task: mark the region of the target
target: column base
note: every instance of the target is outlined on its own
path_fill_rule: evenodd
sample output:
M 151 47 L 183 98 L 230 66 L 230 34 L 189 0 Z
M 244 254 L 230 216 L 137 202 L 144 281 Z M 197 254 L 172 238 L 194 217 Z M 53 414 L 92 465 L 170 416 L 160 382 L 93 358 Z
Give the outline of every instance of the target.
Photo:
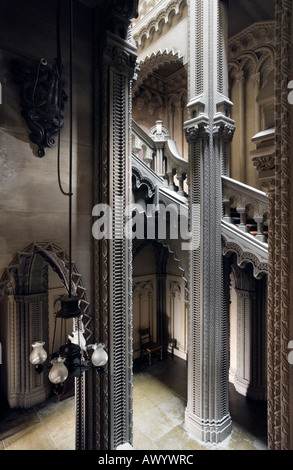
M 245 396 L 247 396 L 247 392 L 250 384 L 248 380 L 245 379 L 240 377 L 236 374 L 234 382 L 234 386 L 237 392 L 242 395 Z
M 195 415 L 191 414 L 187 408 L 185 414 L 185 422 L 187 431 L 196 438 L 205 443 L 209 442 L 212 443 L 220 443 L 230 436 L 232 429 L 232 422 L 231 418 L 229 414 L 225 416 L 219 421 L 212 420 L 212 421 L 207 420 L 203 420 Z

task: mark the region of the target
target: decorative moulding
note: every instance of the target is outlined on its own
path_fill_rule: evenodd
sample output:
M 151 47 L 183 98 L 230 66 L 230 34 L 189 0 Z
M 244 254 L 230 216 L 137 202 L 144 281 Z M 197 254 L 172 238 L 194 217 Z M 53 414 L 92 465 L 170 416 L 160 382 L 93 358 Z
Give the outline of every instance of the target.
M 159 31 L 160 27 L 164 24 L 168 23 L 171 12 L 174 11 L 175 15 L 178 15 L 182 4 L 186 4 L 186 0 L 164 0 L 156 4 L 144 17 L 140 16 L 137 21 L 133 23 L 134 25 L 132 29 L 133 38 L 137 43 L 139 47 L 142 43 L 143 37 L 149 39 L 151 30 Z
M 228 42 L 229 56 L 230 59 L 237 57 L 241 53 L 247 50 L 253 50 L 257 47 L 266 44 L 274 46 L 275 34 L 275 22 L 261 22 L 253 24 L 236 35 L 230 38 Z

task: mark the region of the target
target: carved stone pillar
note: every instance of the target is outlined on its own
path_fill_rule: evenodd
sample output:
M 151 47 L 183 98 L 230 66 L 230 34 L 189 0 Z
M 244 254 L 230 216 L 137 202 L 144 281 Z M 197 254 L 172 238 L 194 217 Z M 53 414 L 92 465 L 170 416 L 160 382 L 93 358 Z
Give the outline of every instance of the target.
M 247 391 L 249 387 L 251 379 L 252 351 L 251 345 L 252 341 L 251 337 L 252 335 L 252 307 L 256 299 L 254 293 L 237 289 L 236 291 L 237 295 L 237 367 L 234 381 L 235 389 L 241 394 L 245 396 L 247 395 Z
M 190 252 L 190 307 L 188 353 L 188 397 L 185 421 L 187 430 L 196 437 L 205 442 L 221 442 L 230 434 L 232 426 L 228 402 L 228 317 L 224 299 L 221 230 L 222 206 L 222 165 L 223 151 L 233 136 L 234 124 L 229 115 L 231 104 L 227 97 L 227 70 L 224 51 L 226 36 L 226 2 L 210 0 L 196 0 L 189 3 L 190 64 L 189 89 L 189 119 L 185 124 L 186 138 L 189 144 L 190 180 L 190 207 L 200 204 L 200 211 L 191 211 L 191 229 L 195 232 L 199 231 L 199 246 Z
M 244 183 L 246 183 L 246 136 L 245 111 L 246 113 L 245 106 L 245 86 L 246 82 L 243 70 L 236 75 L 236 79 L 238 84 L 239 90 L 239 135 L 240 149 L 239 147 L 240 169 L 240 180 Z
M 47 293 L 40 294 L 9 296 L 8 301 L 8 326 L 7 349 L 9 356 L 8 379 L 8 400 L 10 407 L 25 408 L 29 408 L 41 403 L 47 399 L 51 389 L 49 381 L 46 373 L 39 374 L 35 373 L 34 368 L 29 361 L 29 356 L 31 352 L 31 344 L 41 338 L 45 341 L 47 351 L 49 351 L 48 297 Z
M 256 400 L 263 401 L 266 399 L 266 318 L 267 304 L 266 300 L 267 290 L 267 281 L 266 276 L 259 279 L 253 278 L 253 269 L 239 268 L 235 263 L 232 267 L 231 279 L 230 330 L 230 380 L 234 385 L 238 393 Z
M 260 91 L 260 87 L 261 77 L 259 72 L 255 74 L 252 76 L 255 87 L 255 131 L 256 133 L 260 132 L 261 128 L 261 113 L 260 106 L 257 99 Z
M 95 129 L 94 204 L 105 204 L 111 208 L 112 217 L 109 221 L 112 237 L 108 239 L 94 240 L 94 316 L 95 328 L 93 341 L 103 341 L 110 357 L 105 374 L 99 374 L 95 371 L 86 375 L 84 387 L 79 396 L 78 419 L 80 426 L 78 447 L 83 450 L 115 449 L 120 445 L 127 443 L 132 444 L 132 276 L 132 250 L 130 233 L 125 236 L 124 231 L 126 224 L 126 209 L 131 201 L 131 99 L 132 81 L 135 76 L 137 55 L 135 45 L 131 37 L 129 28 L 130 20 L 137 15 L 138 1 L 112 0 L 105 10 L 96 9 L 95 51 L 96 55 L 95 82 Z
M 268 407 L 268 446 L 270 450 L 289 450 L 293 448 L 293 411 L 292 398 L 293 382 L 288 359 L 288 346 L 293 334 L 292 307 L 292 258 L 291 254 L 293 241 L 292 234 L 292 128 L 291 124 L 293 109 L 288 100 L 288 84 L 292 78 L 293 69 L 292 56 L 292 0 L 276 0 L 276 20 L 275 80 L 275 128 L 258 134 L 254 139 L 257 148 L 253 153 L 253 160 L 263 187 L 269 198 L 269 230 L 268 248 L 269 256 L 267 334 L 268 381 L 267 385 Z
M 268 304 L 268 444 L 270 450 L 288 450 L 293 448 L 293 406 L 292 401 L 293 377 L 288 360 L 288 343 L 292 338 L 293 331 L 292 310 L 292 241 L 292 124 L 293 107 L 288 103 L 288 84 L 292 77 L 293 70 L 292 55 L 292 0 L 276 0 L 276 36 L 275 91 L 275 174 L 274 207 L 270 202 L 269 225 L 269 281 Z

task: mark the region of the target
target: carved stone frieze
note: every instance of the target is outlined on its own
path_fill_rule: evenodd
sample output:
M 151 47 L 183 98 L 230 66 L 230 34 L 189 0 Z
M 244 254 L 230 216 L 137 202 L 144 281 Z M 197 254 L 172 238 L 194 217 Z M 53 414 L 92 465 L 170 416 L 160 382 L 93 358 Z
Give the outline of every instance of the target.
M 262 185 L 263 191 L 267 193 L 269 195 L 274 195 L 274 194 L 276 190 L 276 183 L 275 178 L 271 178 L 270 180 L 269 178 L 267 179 L 262 181 Z
M 259 73 L 266 68 L 272 70 L 274 65 L 275 45 L 275 29 L 274 22 L 267 22 L 254 24 L 237 35 L 229 39 L 228 46 L 228 55 L 229 75 L 244 84 L 250 74 L 256 81 L 256 85 L 260 86 L 262 82 L 262 74 Z
M 252 264 L 253 268 L 253 274 L 256 279 L 259 279 L 264 274 L 268 274 L 268 262 L 263 262 L 254 254 L 248 251 L 243 251 L 242 247 L 236 242 L 229 242 L 223 237 L 224 242 L 223 247 L 223 255 L 226 255 L 232 252 L 237 255 L 237 263 L 239 267 L 245 267 L 248 263 Z
M 179 52 L 172 49 L 166 49 L 164 50 L 160 50 L 151 54 L 150 56 L 146 56 L 144 60 L 139 62 L 140 73 L 139 74 L 138 79 L 134 86 L 134 94 L 138 93 L 137 92 L 137 87 L 144 83 L 150 76 L 152 80 L 156 80 L 156 83 L 153 82 L 149 85 L 156 85 L 151 88 L 157 87 L 158 85 L 162 87 L 164 85 L 161 76 L 159 80 L 158 77 L 153 77 L 153 73 L 161 66 L 165 63 L 176 63 L 180 62 L 183 66 L 183 57 Z M 183 74 L 187 74 L 185 67 L 181 73 L 181 70 L 174 75 L 172 75 L 172 79 L 177 80 L 173 87 L 175 89 L 180 83 L 178 82 L 184 80 Z
M 132 187 L 134 192 L 141 188 L 144 185 L 147 189 L 147 199 L 149 199 L 153 197 L 156 191 L 156 188 L 154 184 L 151 180 L 151 179 L 147 177 L 142 175 L 142 174 L 137 168 L 133 167 L 132 170 L 133 179 L 132 177 L 133 186 Z
M 265 22 L 254 24 L 245 29 L 238 34 L 229 39 L 228 43 L 229 53 L 229 58 L 234 58 L 241 54 L 241 53 L 250 49 L 251 50 L 264 45 L 264 43 L 274 44 L 275 34 L 275 23 L 270 21 L 271 22 Z
M 179 16 L 181 12 L 186 4 L 186 0 L 162 0 L 164 1 L 157 2 L 152 9 L 156 10 L 154 15 L 150 16 L 143 14 L 142 10 L 140 10 L 140 15 L 137 21 L 133 21 L 133 38 L 140 47 L 144 38 L 148 39 L 150 36 L 150 32 L 153 27 L 155 31 L 160 31 L 164 23 L 167 23 L 170 19 L 171 15 Z
M 257 156 L 253 157 L 252 161 L 254 166 L 258 172 L 261 172 L 270 170 L 274 169 L 275 165 L 275 159 L 274 154 L 270 153 L 266 155 Z
M 270 196 L 270 229 L 271 233 L 269 247 L 270 267 L 268 281 L 268 316 L 267 320 L 268 338 L 268 349 L 267 353 L 269 358 L 278 357 L 278 360 L 268 360 L 268 381 L 267 385 L 268 395 L 268 446 L 270 450 L 289 450 L 292 445 L 292 420 L 288 417 L 292 416 L 292 402 L 289 391 L 292 384 L 292 374 L 286 353 L 290 336 L 290 320 L 292 316 L 291 281 L 292 276 L 291 247 L 290 225 L 288 221 L 292 219 L 292 207 L 288 195 L 291 191 L 291 155 L 290 144 L 292 133 L 290 123 L 292 111 L 288 102 L 288 90 L 287 85 L 291 79 L 292 57 L 289 52 L 291 47 L 292 2 L 288 0 L 276 0 L 276 31 L 275 90 L 275 159 L 274 180 L 271 185 L 273 190 Z

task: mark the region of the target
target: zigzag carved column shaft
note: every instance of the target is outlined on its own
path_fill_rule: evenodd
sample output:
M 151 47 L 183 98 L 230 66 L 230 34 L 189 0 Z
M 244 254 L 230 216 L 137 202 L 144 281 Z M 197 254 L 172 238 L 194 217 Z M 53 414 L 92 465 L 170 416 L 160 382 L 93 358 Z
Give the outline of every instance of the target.
M 275 167 L 275 189 L 273 197 L 271 196 L 269 217 L 271 221 L 270 226 L 269 255 L 270 264 L 269 279 L 268 337 L 268 440 L 269 448 L 273 450 L 290 450 L 290 432 L 292 428 L 290 417 L 289 382 L 288 343 L 290 339 L 290 276 L 291 272 L 290 261 L 290 227 L 287 221 L 291 219 L 290 188 L 290 106 L 288 102 L 288 92 L 287 85 L 291 78 L 290 60 L 291 34 L 292 2 L 288 0 L 277 0 L 276 5 L 276 62 L 275 66 L 276 74 L 275 78 L 276 88 L 276 106 L 275 111 L 276 125 L 275 144 L 276 148 Z
M 104 374 L 88 375 L 84 396 L 85 408 L 84 432 L 88 449 L 105 450 L 114 449 L 127 442 L 132 443 L 132 305 L 131 239 L 123 234 L 126 221 L 125 209 L 131 202 L 131 140 L 130 135 L 131 127 L 131 84 L 134 77 L 137 57 L 134 46 L 129 38 L 127 24 L 138 2 L 120 2 L 113 0 L 113 19 L 109 24 L 109 32 L 105 28 L 105 16 L 102 11 L 97 11 L 95 106 L 95 128 L 94 205 L 103 204 L 110 208 L 112 217 L 108 218 L 109 226 L 109 238 L 94 239 L 94 268 L 95 288 L 93 293 L 95 333 L 95 341 L 105 343 L 109 358 L 108 364 Z
M 222 187 L 221 180 L 223 160 L 227 160 L 228 150 L 234 131 L 234 122 L 229 118 L 230 104 L 225 83 L 226 69 L 223 51 L 226 27 L 226 2 L 207 0 L 197 0 L 189 3 L 190 58 L 189 93 L 189 119 L 185 124 L 185 133 L 189 148 L 190 174 L 190 214 L 193 237 L 199 234 L 199 242 L 190 253 L 190 293 L 188 371 L 188 398 L 185 419 L 186 429 L 196 437 L 206 442 L 222 442 L 231 432 L 232 426 L 228 403 L 228 322 L 223 281 L 221 226 L 222 210 Z M 202 35 L 198 38 L 196 31 L 202 30 Z M 202 64 L 202 68 L 197 68 L 198 64 Z

